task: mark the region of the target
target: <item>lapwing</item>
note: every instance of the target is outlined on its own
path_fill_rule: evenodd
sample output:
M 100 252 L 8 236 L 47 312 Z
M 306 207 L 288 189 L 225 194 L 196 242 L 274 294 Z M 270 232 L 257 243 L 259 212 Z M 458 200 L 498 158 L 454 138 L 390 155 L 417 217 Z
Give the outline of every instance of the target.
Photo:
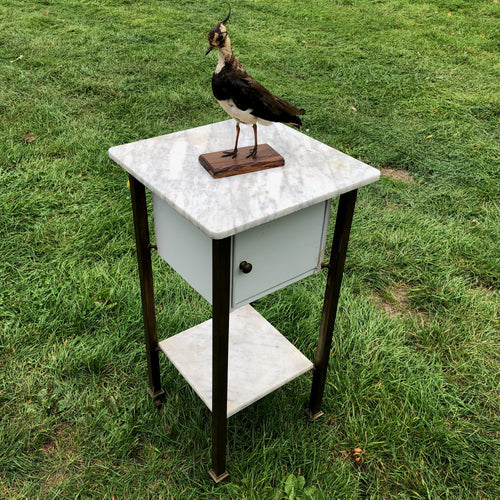
M 219 51 L 217 64 L 212 79 L 212 88 L 214 96 L 225 111 L 236 120 L 236 139 L 233 151 L 224 152 L 223 156 L 236 157 L 238 152 L 238 142 L 240 130 L 240 123 L 253 125 L 254 137 L 254 146 L 247 158 L 256 157 L 258 148 L 257 139 L 257 123 L 264 125 L 269 125 L 273 122 L 280 122 L 294 125 L 298 127 L 302 125 L 301 119 L 296 115 L 303 115 L 305 110 L 297 107 L 274 95 L 247 73 L 232 51 L 230 39 L 226 27 L 231 14 L 231 8 L 229 4 L 229 12 L 225 20 L 214 26 L 208 34 L 209 47 L 205 55 L 215 48 Z

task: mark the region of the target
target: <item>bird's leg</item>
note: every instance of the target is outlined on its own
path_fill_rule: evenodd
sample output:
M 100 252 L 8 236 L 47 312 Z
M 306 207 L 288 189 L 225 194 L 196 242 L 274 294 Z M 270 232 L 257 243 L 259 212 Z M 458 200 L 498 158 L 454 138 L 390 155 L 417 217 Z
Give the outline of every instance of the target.
M 258 146 L 257 141 L 257 124 L 255 123 L 253 124 L 254 138 L 254 147 L 251 151 L 250 149 L 250 153 L 247 157 L 247 158 L 252 157 L 252 158 L 256 158 Z
M 236 124 L 236 139 L 234 149 L 233 151 L 229 151 L 223 152 L 222 157 L 226 157 L 230 156 L 234 159 L 237 155 L 238 148 L 237 150 L 237 148 L 240 131 L 240 126 L 238 122 Z

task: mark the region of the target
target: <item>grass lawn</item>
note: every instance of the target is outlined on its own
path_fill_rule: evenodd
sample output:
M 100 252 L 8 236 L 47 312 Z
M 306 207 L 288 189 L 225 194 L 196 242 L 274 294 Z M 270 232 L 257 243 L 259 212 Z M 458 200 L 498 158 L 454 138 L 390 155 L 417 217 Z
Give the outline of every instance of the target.
M 497 0 L 316 0 L 309 2 L 266 0 L 235 0 L 229 27 L 233 48 L 247 70 L 275 93 L 306 109 L 303 132 L 382 170 L 382 180 L 360 190 L 351 237 L 321 421 L 311 425 L 303 415 L 312 377 L 305 375 L 229 419 L 229 482 L 215 487 L 207 475 L 210 453 L 210 414 L 169 362 L 162 357 L 162 378 L 169 397 L 158 412 L 147 395 L 140 296 L 127 175 L 107 158 L 108 147 L 228 118 L 211 95 L 210 81 L 217 55 L 205 56 L 207 31 L 227 14 L 222 2 L 99 0 L 2 0 L 0 10 L 0 498 L 192 499 L 373 498 L 500 498 L 499 323 L 500 218 L 499 199 L 499 6 Z M 321 273 L 257 301 L 255 308 L 310 358 L 314 357 L 326 274 Z M 210 306 L 154 255 L 159 334 L 162 339 L 210 318 Z

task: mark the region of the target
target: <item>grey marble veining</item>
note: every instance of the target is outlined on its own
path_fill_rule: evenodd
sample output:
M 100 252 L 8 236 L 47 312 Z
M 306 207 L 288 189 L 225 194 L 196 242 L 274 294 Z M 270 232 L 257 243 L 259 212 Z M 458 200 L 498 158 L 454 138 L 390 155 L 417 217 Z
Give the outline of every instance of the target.
M 285 166 L 226 178 L 213 179 L 198 162 L 199 154 L 233 148 L 235 136 L 235 121 L 230 120 L 110 148 L 109 153 L 111 158 L 214 240 L 224 238 L 376 181 L 380 175 L 378 170 L 282 124 L 276 123 L 267 127 L 259 126 L 259 144 L 268 143 L 285 158 Z M 242 125 L 239 146 L 253 145 L 253 133 L 251 127 Z
M 312 369 L 313 364 L 255 310 L 249 304 L 230 314 L 229 354 L 228 360 L 227 417 L 232 415 L 302 374 Z M 159 346 L 211 411 L 212 409 L 212 319 L 160 342 Z

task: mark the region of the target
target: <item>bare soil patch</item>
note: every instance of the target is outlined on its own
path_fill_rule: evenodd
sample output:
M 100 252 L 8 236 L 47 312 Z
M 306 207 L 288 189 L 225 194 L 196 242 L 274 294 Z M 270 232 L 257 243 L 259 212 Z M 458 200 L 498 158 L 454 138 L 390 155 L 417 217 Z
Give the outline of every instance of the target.
M 409 183 L 414 182 L 414 178 L 408 171 L 388 168 L 382 168 L 380 171 L 382 176 L 391 178 L 400 181 Z
M 408 298 L 409 290 L 407 286 L 403 284 L 396 284 L 385 294 L 374 294 L 373 296 L 375 303 L 382 307 L 389 316 L 394 317 L 404 315 L 409 315 L 426 323 L 428 322 L 428 314 L 425 312 L 411 308 Z

